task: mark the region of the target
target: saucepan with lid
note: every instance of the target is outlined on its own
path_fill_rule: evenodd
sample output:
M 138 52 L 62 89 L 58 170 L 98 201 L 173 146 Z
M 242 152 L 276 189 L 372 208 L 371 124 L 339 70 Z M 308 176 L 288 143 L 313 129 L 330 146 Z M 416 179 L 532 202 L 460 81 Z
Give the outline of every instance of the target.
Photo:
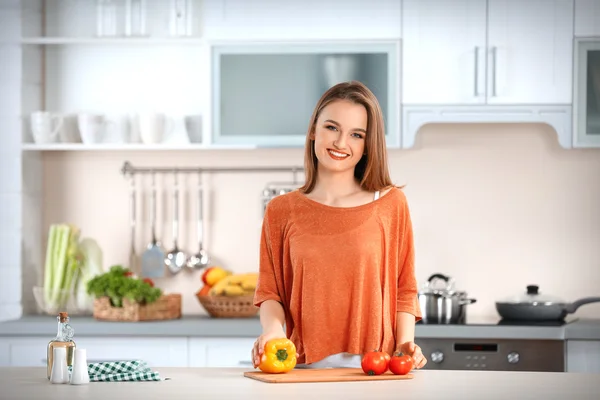
M 564 320 L 567 315 L 571 313 L 575 313 L 578 308 L 588 303 L 600 302 L 600 297 L 585 297 L 571 303 L 569 303 L 558 297 L 550 295 L 545 295 L 539 292 L 539 286 L 535 285 L 527 285 L 526 292 L 519 295 L 510 297 L 496 302 L 496 310 L 503 319 L 508 320 L 533 321 L 559 321 Z
M 466 322 L 467 306 L 476 302 L 475 298 L 468 298 L 466 291 L 458 291 L 453 288 L 455 284 L 454 279 L 439 273 L 430 276 L 422 289 L 418 292 L 418 298 L 422 314 L 422 324 L 463 324 Z

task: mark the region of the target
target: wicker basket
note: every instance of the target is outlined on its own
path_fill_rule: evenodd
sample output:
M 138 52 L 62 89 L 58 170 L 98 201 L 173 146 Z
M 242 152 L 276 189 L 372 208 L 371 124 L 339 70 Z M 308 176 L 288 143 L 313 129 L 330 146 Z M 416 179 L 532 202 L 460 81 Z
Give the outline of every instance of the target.
M 257 316 L 259 309 L 253 303 L 254 296 L 221 296 L 199 295 L 197 294 L 196 296 L 201 304 L 206 310 L 209 315 L 216 318 L 243 318 Z
M 181 318 L 181 312 L 182 298 L 181 294 L 162 295 L 157 301 L 146 305 L 141 305 L 128 299 L 123 299 L 123 307 L 113 307 L 108 297 L 98 298 L 94 300 L 94 308 L 93 315 L 95 319 L 113 321 L 138 321 L 161 320 L 176 319 Z

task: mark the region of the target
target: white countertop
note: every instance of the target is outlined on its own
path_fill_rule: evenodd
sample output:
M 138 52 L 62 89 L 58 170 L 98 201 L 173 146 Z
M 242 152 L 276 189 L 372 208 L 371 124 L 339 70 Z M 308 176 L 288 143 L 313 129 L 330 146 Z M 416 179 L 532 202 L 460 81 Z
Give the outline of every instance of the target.
M 563 399 L 578 400 L 597 399 L 600 392 L 600 374 L 506 372 L 476 371 L 442 371 L 426 370 L 416 371 L 413 380 L 325 383 L 269 384 L 243 377 L 244 369 L 186 368 L 155 368 L 161 375 L 172 379 L 158 382 L 96 382 L 81 386 L 50 384 L 46 377 L 44 368 L 13 368 L 0 368 L 0 400 L 38 399 L 61 400 L 87 399 L 92 400 L 143 399 L 182 399 L 205 400 L 253 399 L 262 400 L 272 399 L 299 400 L 328 398 L 349 400 L 402 399 L 436 400 L 467 399 L 505 400 L 510 399 Z

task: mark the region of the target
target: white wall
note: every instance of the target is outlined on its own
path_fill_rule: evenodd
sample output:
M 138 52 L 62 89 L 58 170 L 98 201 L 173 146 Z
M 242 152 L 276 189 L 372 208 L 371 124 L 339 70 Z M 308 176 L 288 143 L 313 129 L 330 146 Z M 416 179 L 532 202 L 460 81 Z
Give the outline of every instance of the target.
M 458 286 L 479 300 L 469 310 L 472 315 L 495 317 L 494 300 L 523 291 L 529 283 L 539 284 L 542 292 L 573 300 L 586 296 L 599 295 L 600 263 L 600 150 L 564 150 L 558 146 L 555 131 L 544 125 L 434 125 L 423 128 L 414 150 L 389 152 L 392 176 L 396 183 L 405 185 L 414 220 L 418 278 L 421 283 L 432 273 L 440 272 L 455 276 Z M 79 225 L 84 235 L 96 238 L 104 250 L 107 265 L 127 262 L 129 247 L 128 212 L 128 184 L 119 171 L 125 159 L 138 166 L 208 166 L 301 165 L 302 150 L 263 150 L 250 152 L 241 151 L 152 153 L 44 153 L 44 232 L 52 222 L 67 221 Z M 291 179 L 290 173 L 260 174 L 243 173 L 208 176 L 211 201 L 207 206 L 208 250 L 228 268 L 239 272 L 256 270 L 261 219 L 260 191 L 268 181 L 286 181 Z M 159 286 L 184 294 L 184 314 L 204 313 L 193 295 L 201 286 L 198 274 L 181 273 L 161 280 Z M 188 251 L 196 251 L 193 199 L 196 177 L 191 176 L 186 187 L 186 217 L 182 227 L 183 246 Z M 167 248 L 171 248 L 170 199 L 168 191 L 161 218 L 160 237 Z M 146 212 L 136 243 L 139 252 L 151 238 Z M 582 307 L 577 315 L 600 317 L 600 304 Z M 167 191 L 173 177 L 167 176 L 161 186 Z M 147 200 L 150 180 L 145 179 Z

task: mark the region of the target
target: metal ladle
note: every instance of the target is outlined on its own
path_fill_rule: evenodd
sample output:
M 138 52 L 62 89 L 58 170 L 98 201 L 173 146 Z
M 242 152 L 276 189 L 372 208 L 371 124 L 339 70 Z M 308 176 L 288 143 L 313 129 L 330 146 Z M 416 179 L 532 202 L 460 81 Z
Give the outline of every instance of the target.
M 178 248 L 179 215 L 179 189 L 177 175 L 177 171 L 175 171 L 174 178 L 173 212 L 173 234 L 174 248 L 165 256 L 165 264 L 172 274 L 176 274 L 180 272 L 185 265 L 186 261 L 186 254 Z
M 193 270 L 200 270 L 208 267 L 210 262 L 210 258 L 208 253 L 206 249 L 204 249 L 203 244 L 204 229 L 203 228 L 203 197 L 202 178 L 199 174 L 198 181 L 198 207 L 197 211 L 198 215 L 197 226 L 197 237 L 199 245 L 199 249 L 197 254 L 191 255 L 187 262 L 187 267 Z

